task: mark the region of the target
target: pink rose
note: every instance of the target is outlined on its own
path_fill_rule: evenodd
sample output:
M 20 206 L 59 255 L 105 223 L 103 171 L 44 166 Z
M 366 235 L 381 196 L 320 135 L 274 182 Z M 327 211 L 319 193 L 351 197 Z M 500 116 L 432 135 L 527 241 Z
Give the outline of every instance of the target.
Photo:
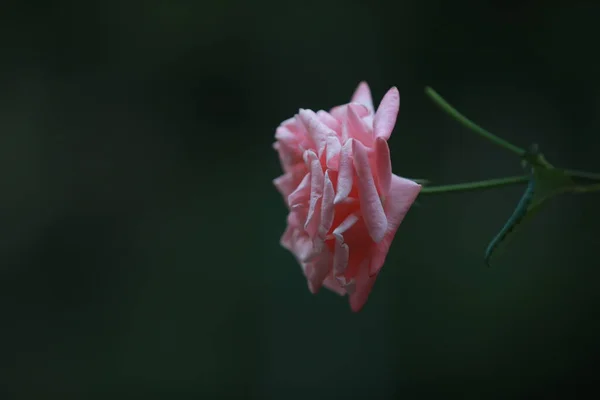
M 356 90 L 350 103 L 335 107 L 328 112 L 301 109 L 297 115 L 277 127 L 275 148 L 278 152 L 284 174 L 273 182 L 286 201 L 290 211 L 287 220 L 287 227 L 281 239 L 282 246 L 292 252 L 300 264 L 312 293 L 316 293 L 322 285 L 341 295 L 349 294 L 351 310 L 357 312 L 364 306 L 377 276 L 383 265 L 391 243 L 401 222 L 420 192 L 421 186 L 413 181 L 392 174 L 389 148 L 387 142 L 394 127 L 399 109 L 399 91 L 394 87 L 388 91 L 375 112 L 368 84 L 361 82 Z

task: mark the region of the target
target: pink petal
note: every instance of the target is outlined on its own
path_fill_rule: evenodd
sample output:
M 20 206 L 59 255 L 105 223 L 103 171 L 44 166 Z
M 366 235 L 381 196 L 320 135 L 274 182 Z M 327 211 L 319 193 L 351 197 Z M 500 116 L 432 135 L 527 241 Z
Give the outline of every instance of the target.
M 323 286 L 341 296 L 343 296 L 347 293 L 344 289 L 336 279 L 335 279 L 331 274 L 327 276 L 323 282 Z
M 280 240 L 280 245 L 286 249 L 291 251 L 293 242 L 293 235 L 296 228 L 292 226 L 288 225 L 282 236 Z
M 287 173 L 273 180 L 273 182 L 278 191 L 286 198 L 295 189 L 294 185 L 295 181 L 293 174 Z
M 288 213 L 287 222 L 288 226 L 291 226 L 300 231 L 303 230 L 303 227 L 306 220 L 307 210 L 306 206 L 303 208 L 296 208 Z
M 353 165 L 352 154 L 353 140 L 349 139 L 342 148 L 341 152 L 337 185 L 337 192 L 334 200 L 334 204 L 340 204 L 350 194 L 353 184 Z
M 349 255 L 349 249 L 348 245 L 343 242 L 343 237 L 337 234 L 335 237 L 334 249 L 333 262 L 333 270 L 334 276 L 338 277 L 342 276 L 345 272 L 348 265 Z
M 335 228 L 333 232 L 333 235 L 337 238 L 338 238 L 343 244 L 344 240 L 343 234 L 348 230 L 358 221 L 358 217 L 354 214 L 349 214 L 342 222 L 342 223 Z
M 359 272 L 356 278 L 356 285 L 355 290 L 349 297 L 350 307 L 353 312 L 359 312 L 367 302 L 370 293 L 376 280 L 376 276 L 369 276 L 368 271 L 368 267 L 365 265 L 361 265 Z
M 342 285 L 342 286 L 346 291 L 348 295 L 351 295 L 355 292 L 356 288 L 356 283 L 354 279 L 353 279 L 348 282 L 344 284 L 339 283 Z
M 309 165 L 311 177 L 311 190 L 308 214 L 306 222 L 304 227 L 308 234 L 312 237 L 316 234 L 318 227 L 320 214 L 314 212 L 319 206 L 323 193 L 324 174 L 319 160 L 315 153 L 309 150 L 305 152 L 305 160 Z
M 336 132 L 340 132 L 341 128 L 340 124 L 339 123 L 336 118 L 335 118 L 330 114 L 323 110 L 319 110 L 316 114 L 321 122 L 331 129 Z
M 374 117 L 373 115 L 369 115 L 363 118 L 362 119 L 366 126 L 370 127 L 370 131 L 373 132 L 373 121 Z
M 350 260 L 349 246 L 345 242 L 344 233 L 354 226 L 357 221 L 358 223 L 358 217 L 354 214 L 349 214 L 335 230 L 334 228 L 333 235 L 335 239 L 334 245 L 333 266 L 333 274 L 336 279 L 348 293 L 353 293 L 354 288 L 352 279 L 349 283 L 346 279 L 345 273 L 347 272 Z
M 297 124 L 297 120 L 296 116 L 295 116 L 283 121 L 280 125 L 280 127 L 284 127 L 288 129 L 293 132 L 296 132 L 297 130 L 298 125 Z
M 334 217 L 334 206 L 333 202 L 335 194 L 333 184 L 329 177 L 329 173 L 330 172 L 326 171 L 324 177 L 324 186 L 322 203 L 321 208 L 321 217 L 319 229 L 319 236 L 324 239 L 332 225 Z
M 395 125 L 400 103 L 400 96 L 397 88 L 392 87 L 384 96 L 375 114 L 373 123 L 374 135 L 376 137 L 381 137 L 387 140 L 390 137 Z
M 366 82 L 362 81 L 359 84 L 352 97 L 351 101 L 354 102 L 360 103 L 367 107 L 372 114 L 374 111 L 374 108 L 370 88 Z
M 276 131 L 275 136 L 276 140 L 281 141 L 288 143 L 292 143 L 296 142 L 296 135 L 290 131 L 287 127 L 281 126 L 276 129 Z
M 384 198 L 388 195 L 392 177 L 392 170 L 390 152 L 387 141 L 380 137 L 377 137 L 375 143 L 375 162 L 377 179 L 381 196 Z
M 300 263 L 303 263 L 310 259 L 314 257 L 312 248 L 313 250 L 312 242 L 308 236 L 300 234 L 301 233 L 297 230 L 292 234 L 291 245 L 291 251 Z
M 352 137 L 360 141 L 367 146 L 371 146 L 373 137 L 372 134 L 357 112 L 358 110 L 357 103 L 350 103 L 347 109 L 347 126 L 349 137 Z M 362 105 L 359 106 L 363 107 Z
M 338 138 L 335 136 L 328 136 L 326 144 L 326 167 L 332 169 L 337 170 L 342 146 L 341 145 Z
M 306 174 L 298 186 L 288 197 L 288 204 L 291 209 L 297 206 L 302 206 L 309 203 L 310 195 L 310 184 L 311 174 Z
M 299 113 L 300 118 L 307 130 L 310 137 L 314 143 L 316 147 L 318 156 L 321 156 L 325 148 L 326 144 L 327 136 L 331 135 L 335 135 L 335 132 L 333 131 L 320 121 L 315 113 L 311 110 L 303 110 L 301 109 Z
M 352 105 L 354 108 L 356 113 L 362 118 L 366 117 L 371 114 L 368 108 L 363 104 L 357 102 L 354 102 L 334 107 L 330 110 L 330 114 L 339 121 L 343 121 L 346 117 L 347 113 L 347 108 Z
M 325 279 L 330 271 L 331 257 L 329 252 L 324 252 L 313 262 L 307 266 L 307 276 L 309 289 L 311 293 L 316 294 L 320 289 Z
M 273 146 L 278 153 L 280 162 L 284 170 L 288 172 L 291 165 L 295 162 L 297 158 L 300 153 L 299 153 L 298 149 L 293 146 L 287 145 L 284 141 L 280 141 L 273 144 Z
M 375 243 L 381 242 L 386 232 L 387 226 L 387 219 L 373 179 L 366 149 L 360 142 L 354 140 L 353 145 L 354 165 L 357 173 L 358 181 L 358 188 L 361 210 L 368 232 Z
M 370 264 L 369 271 L 370 275 L 378 274 L 384 263 L 392 241 L 398 228 L 412 205 L 416 199 L 422 186 L 410 180 L 392 174 L 390 190 L 384 207 L 388 222 L 387 227 L 387 231 L 382 241 L 377 244 Z

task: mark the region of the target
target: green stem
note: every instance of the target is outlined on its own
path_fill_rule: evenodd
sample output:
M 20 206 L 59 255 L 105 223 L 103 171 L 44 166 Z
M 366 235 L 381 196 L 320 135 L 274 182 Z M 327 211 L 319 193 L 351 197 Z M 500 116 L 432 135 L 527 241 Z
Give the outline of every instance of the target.
M 524 157 L 526 153 L 525 149 L 520 148 L 482 128 L 460 113 L 447 102 L 436 92 L 431 87 L 426 87 L 425 92 L 431 99 L 447 113 L 459 122 L 476 133 L 495 144 L 503 148 L 516 154 L 520 157 Z
M 423 185 L 427 185 L 431 182 L 429 180 L 425 179 L 420 179 L 406 178 L 418 184 Z
M 600 191 L 600 184 L 592 184 L 590 185 L 583 185 L 577 186 L 569 190 L 572 192 L 577 193 L 587 193 L 596 192 Z
M 472 191 L 516 184 L 522 184 L 528 182 L 530 178 L 529 174 L 528 175 L 517 176 L 502 178 L 456 184 L 436 186 L 426 186 L 421 189 L 421 194 L 438 194 L 452 192 Z
M 565 169 L 566 170 L 562 170 L 570 177 L 575 178 L 579 178 L 598 181 L 600 182 L 600 174 L 596 173 L 592 173 L 584 171 L 571 170 Z

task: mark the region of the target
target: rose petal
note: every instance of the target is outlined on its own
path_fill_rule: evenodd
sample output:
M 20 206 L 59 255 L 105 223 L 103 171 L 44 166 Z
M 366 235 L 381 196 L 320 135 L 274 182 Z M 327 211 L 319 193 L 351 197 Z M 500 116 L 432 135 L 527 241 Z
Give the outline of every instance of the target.
M 334 131 L 339 134 L 341 131 L 341 127 L 339 123 L 336 118 L 335 118 L 330 114 L 323 110 L 319 110 L 316 114 L 321 122 Z
M 320 289 L 325 279 L 330 272 L 331 258 L 329 252 L 324 252 L 313 262 L 309 264 L 310 268 L 307 268 L 307 274 L 309 290 L 315 295 Z
M 298 125 L 297 124 L 297 120 L 296 116 L 295 116 L 283 121 L 280 125 L 280 127 L 284 127 L 288 129 L 293 132 L 296 132 L 297 130 Z
M 296 206 L 301 206 L 307 204 L 310 198 L 310 193 L 311 173 L 305 175 L 301 182 L 298 186 L 288 197 L 288 204 L 290 208 L 294 208 Z
M 339 166 L 339 161 L 341 149 L 342 147 L 339 140 L 336 136 L 328 136 L 326 143 L 326 164 L 327 168 L 337 170 Z
M 327 276 L 323 282 L 323 286 L 343 297 L 346 293 L 346 291 L 334 277 L 331 274 Z
M 416 199 L 422 187 L 413 181 L 400 177 L 396 175 L 392 175 L 391 184 L 388 198 L 385 204 L 385 211 L 388 221 L 386 234 L 381 242 L 377 244 L 370 263 L 369 270 L 370 275 L 374 275 L 378 273 L 384 264 L 386 257 L 397 230 L 407 213 Z
M 337 192 L 334 201 L 336 205 L 342 202 L 350 194 L 353 184 L 353 177 L 354 173 L 352 155 L 353 140 L 349 139 L 342 148 L 340 157 L 339 170 L 337 185 Z
M 332 135 L 336 136 L 334 131 L 333 131 L 320 121 L 317 116 L 313 111 L 309 110 L 305 110 L 301 109 L 299 113 L 300 119 L 306 127 L 309 136 L 315 144 L 317 151 L 318 156 L 321 156 L 326 146 L 327 136 Z
M 311 190 L 307 220 L 304 227 L 308 234 L 312 237 L 315 235 L 318 228 L 319 218 L 320 217 L 319 213 L 315 213 L 316 209 L 320 206 L 321 199 L 323 194 L 324 174 L 319 160 L 314 152 L 309 150 L 305 152 L 306 161 L 309 165 L 311 177 Z
M 336 277 L 342 276 L 345 272 L 348 265 L 349 255 L 349 249 L 348 245 L 343 242 L 343 237 L 340 235 L 335 235 L 334 251 L 333 258 L 333 272 Z
M 286 198 L 295 189 L 294 184 L 295 180 L 293 174 L 287 173 L 273 180 L 273 183 L 279 192 Z
M 276 130 L 275 137 L 275 139 L 279 141 L 288 143 L 289 144 L 294 143 L 298 140 L 297 139 L 296 135 L 290 131 L 287 127 L 283 126 L 279 126 Z
M 357 173 L 358 181 L 358 188 L 361 210 L 368 232 L 375 243 L 381 242 L 386 232 L 387 226 L 387 219 L 373 179 L 366 149 L 360 142 L 354 140 L 353 147 L 354 165 Z
M 347 113 L 347 107 L 353 106 L 356 112 L 361 119 L 371 114 L 368 108 L 364 105 L 360 103 L 356 102 L 350 103 L 334 107 L 330 110 L 330 114 L 339 121 L 343 121 L 346 117 Z
M 368 267 L 366 263 L 359 268 L 359 272 L 356 278 L 355 283 L 355 291 L 349 295 L 349 299 L 351 310 L 354 312 L 359 312 L 364 306 L 368 298 L 371 291 L 376 280 L 376 276 L 369 276 L 368 271 Z
M 293 242 L 292 240 L 294 232 L 297 229 L 289 224 L 284 232 L 284 233 L 280 239 L 280 242 L 281 246 L 290 251 L 291 251 Z
M 350 214 L 334 229 L 333 234 L 336 238 L 340 237 L 339 238 L 340 241 L 344 242 L 343 234 L 349 229 L 358 221 L 358 217 L 354 214 Z
M 365 81 L 360 82 L 351 99 L 352 102 L 360 103 L 367 107 L 370 112 L 374 113 L 374 108 L 370 88 Z
M 367 146 L 371 146 L 373 138 L 372 134 L 369 129 L 360 117 L 358 113 L 358 104 L 350 104 L 347 109 L 347 123 L 348 135 L 360 141 Z M 361 108 L 365 106 L 360 105 Z
M 304 263 L 314 257 L 313 251 L 313 247 L 312 242 L 308 236 L 301 234 L 297 229 L 293 234 L 292 244 L 291 249 L 292 252 L 300 263 Z
M 324 186 L 322 203 L 321 208 L 321 217 L 319 229 L 319 236 L 324 239 L 332 225 L 334 217 L 334 206 L 333 202 L 335 194 L 333 184 L 329 177 L 329 173 L 330 172 L 326 171 L 324 177 Z
M 387 142 L 382 137 L 377 137 L 375 141 L 375 162 L 377 179 L 381 196 L 384 198 L 388 195 L 392 177 L 392 168 L 389 148 Z
M 397 88 L 392 87 L 384 96 L 375 114 L 373 124 L 374 137 L 381 137 L 387 140 L 390 137 L 395 125 L 399 109 L 400 101 L 400 96 Z

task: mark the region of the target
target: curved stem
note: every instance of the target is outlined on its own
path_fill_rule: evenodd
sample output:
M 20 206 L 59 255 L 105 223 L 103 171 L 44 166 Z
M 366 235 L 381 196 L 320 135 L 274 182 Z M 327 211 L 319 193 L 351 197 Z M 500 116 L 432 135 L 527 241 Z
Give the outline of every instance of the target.
M 459 122 L 476 133 L 495 144 L 503 148 L 516 154 L 520 157 L 523 157 L 527 154 L 525 150 L 501 138 L 482 128 L 460 113 L 447 102 L 436 92 L 431 87 L 426 87 L 425 92 L 431 99 L 447 113 Z
M 598 173 L 589 173 L 591 172 L 572 170 L 566 169 L 562 171 L 564 171 L 566 175 L 572 178 L 580 178 L 595 181 L 599 181 L 600 183 L 600 174 Z
M 427 185 L 431 182 L 429 180 L 425 179 L 420 179 L 406 178 L 418 184 L 423 185 Z
M 590 185 L 583 185 L 577 186 L 569 190 L 575 193 L 587 193 L 596 192 L 600 191 L 600 184 L 592 184 Z
M 424 187 L 421 190 L 420 194 L 438 194 L 452 192 L 456 192 L 471 191 L 518 184 L 523 184 L 528 182 L 530 178 L 529 174 L 528 175 L 517 176 L 494 179 L 456 184 L 436 186 Z

